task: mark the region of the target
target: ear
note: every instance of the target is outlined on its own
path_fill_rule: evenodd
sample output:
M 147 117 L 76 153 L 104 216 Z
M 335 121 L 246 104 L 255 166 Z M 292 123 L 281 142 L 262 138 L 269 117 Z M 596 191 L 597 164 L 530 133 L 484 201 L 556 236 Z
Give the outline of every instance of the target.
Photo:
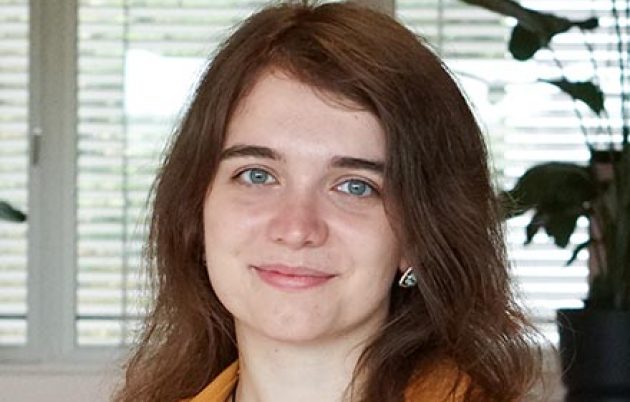
M 403 273 L 407 270 L 410 265 L 412 265 L 409 259 L 403 255 L 400 260 L 399 264 L 398 265 L 398 269 L 399 273 Z

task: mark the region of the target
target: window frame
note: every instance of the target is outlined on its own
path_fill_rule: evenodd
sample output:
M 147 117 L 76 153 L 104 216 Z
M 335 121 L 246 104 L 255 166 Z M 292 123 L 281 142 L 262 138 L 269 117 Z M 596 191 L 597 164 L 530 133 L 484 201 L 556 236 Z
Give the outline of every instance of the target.
M 28 202 L 29 217 L 27 256 L 27 329 L 26 345 L 20 346 L 0 346 L 1 370 L 24 370 L 22 363 L 44 365 L 47 371 L 52 363 L 56 372 L 61 366 L 83 371 L 86 365 L 108 361 L 125 352 L 127 348 L 98 347 L 80 348 L 75 345 L 76 236 L 75 231 L 76 211 L 77 67 L 77 46 L 78 0 L 55 1 L 29 0 L 29 63 L 28 139 L 29 143 Z

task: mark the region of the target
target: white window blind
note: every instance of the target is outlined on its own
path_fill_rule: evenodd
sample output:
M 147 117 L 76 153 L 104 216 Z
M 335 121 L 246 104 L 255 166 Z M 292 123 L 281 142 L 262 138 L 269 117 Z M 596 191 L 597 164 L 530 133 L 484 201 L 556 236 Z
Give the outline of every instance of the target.
M 29 16 L 27 0 L 0 0 L 0 201 L 8 202 L 22 212 L 26 212 L 27 204 L 28 160 L 28 138 L 27 134 L 28 114 L 28 26 Z M 27 293 L 26 289 L 27 255 L 27 223 L 14 223 L 0 220 L 0 346 L 25 345 L 27 337 Z
M 79 32 L 78 189 L 77 263 L 78 267 L 76 315 L 77 341 L 79 346 L 90 345 L 117 344 L 129 341 L 133 327 L 142 311 L 141 285 L 138 276 L 145 233 L 144 216 L 148 188 L 153 180 L 160 153 L 189 92 L 215 46 L 227 35 L 229 29 L 264 3 L 260 0 L 213 1 L 191 0 L 128 1 L 114 0 L 80 0 L 79 5 Z
M 514 21 L 456 0 L 398 0 L 397 14 L 404 22 L 433 41 L 458 77 L 475 105 L 489 137 L 495 166 L 502 188 L 509 189 L 526 169 L 536 164 L 554 160 L 586 163 L 589 156 L 574 108 L 586 117 L 585 125 L 593 133 L 599 123 L 585 105 L 577 104 L 554 87 L 536 80 L 561 78 L 562 73 L 549 50 L 539 51 L 533 60 L 526 62 L 513 61 L 507 50 L 507 43 Z M 525 303 L 548 338 L 554 342 L 557 338 L 554 321 L 556 308 L 581 307 L 587 291 L 587 250 L 583 250 L 574 264 L 565 267 L 575 245 L 587 240 L 587 221 L 582 217 L 567 249 L 557 249 L 545 234 L 539 233 L 528 246 L 523 246 L 525 239 L 524 228 L 531 218 L 530 214 L 507 221 L 509 257 Z M 582 34 L 577 29 L 556 37 L 550 45 L 570 80 L 585 80 L 592 78 L 594 72 L 585 43 L 594 46 L 602 89 L 608 94 L 606 106 L 611 115 L 615 136 L 620 136 L 619 87 L 613 19 L 610 1 L 572 0 L 529 0 L 521 2 L 524 6 L 574 19 L 583 19 L 599 15 L 601 25 L 596 34 Z

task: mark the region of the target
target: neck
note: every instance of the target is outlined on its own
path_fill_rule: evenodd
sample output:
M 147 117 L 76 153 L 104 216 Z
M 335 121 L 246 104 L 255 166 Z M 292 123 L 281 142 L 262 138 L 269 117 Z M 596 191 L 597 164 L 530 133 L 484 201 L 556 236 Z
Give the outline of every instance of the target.
M 360 342 L 341 337 L 337 337 L 328 341 L 315 344 L 289 344 L 262 336 L 237 324 L 237 339 L 239 346 L 239 380 L 236 395 L 236 402 L 344 402 L 349 395 L 344 394 L 352 379 L 353 373 L 361 353 L 365 347 L 365 338 Z

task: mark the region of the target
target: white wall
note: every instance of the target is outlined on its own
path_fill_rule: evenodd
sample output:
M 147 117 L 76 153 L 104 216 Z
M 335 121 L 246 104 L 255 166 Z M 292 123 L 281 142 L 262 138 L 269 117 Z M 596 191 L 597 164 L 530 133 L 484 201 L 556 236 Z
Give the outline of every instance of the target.
M 6 366 L 0 367 L 0 402 L 107 402 L 120 377 L 119 371 L 115 367 L 95 366 L 25 366 Z

